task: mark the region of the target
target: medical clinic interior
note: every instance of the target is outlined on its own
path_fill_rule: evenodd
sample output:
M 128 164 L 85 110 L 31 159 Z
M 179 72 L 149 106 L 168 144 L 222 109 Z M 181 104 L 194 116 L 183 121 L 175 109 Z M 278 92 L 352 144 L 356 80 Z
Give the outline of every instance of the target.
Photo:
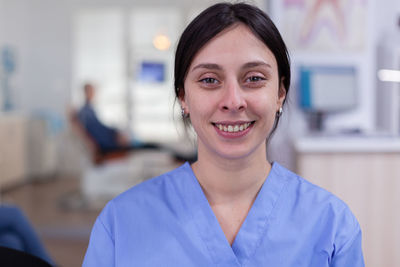
M 17 208 L 32 228 L 55 266 L 81 266 L 94 222 L 106 203 L 134 185 L 173 169 L 196 157 L 196 134 L 182 123 L 180 107 L 174 92 L 174 55 L 177 42 L 184 28 L 199 12 L 218 1 L 170 0 L 0 0 L 0 205 Z M 365 264 L 369 267 L 395 267 L 400 265 L 400 0 L 255 0 L 248 1 L 266 12 L 277 26 L 287 46 L 291 61 L 291 86 L 279 125 L 268 145 L 268 160 L 277 162 L 315 184 L 335 194 L 348 205 L 360 223 Z M 91 86 L 95 113 L 103 123 L 118 130 L 139 148 L 125 151 L 106 156 L 99 155 L 96 146 L 76 120 L 76 114 L 85 103 L 85 89 Z M 11 219 L 0 215 L 1 220 Z

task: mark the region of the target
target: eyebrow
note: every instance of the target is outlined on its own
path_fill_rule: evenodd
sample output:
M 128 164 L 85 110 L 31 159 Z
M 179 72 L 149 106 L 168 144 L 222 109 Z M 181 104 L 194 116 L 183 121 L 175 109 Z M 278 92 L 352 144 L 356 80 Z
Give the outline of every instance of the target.
M 217 64 L 211 63 L 201 63 L 203 64 L 199 64 L 194 67 L 193 67 L 192 71 L 199 68 L 202 68 L 214 70 L 222 70 L 222 67 Z
M 261 61 L 255 61 L 253 62 L 249 62 L 243 65 L 242 68 L 243 69 L 251 68 L 261 66 L 265 66 L 269 68 L 272 68 L 271 65 L 265 62 Z
M 202 63 L 197 65 L 191 70 L 193 71 L 197 69 L 202 68 L 213 70 L 222 70 L 222 68 L 220 65 L 212 63 Z M 269 68 L 272 68 L 271 65 L 262 61 L 252 61 L 254 62 L 249 62 L 244 64 L 241 68 L 244 69 L 256 67 L 261 66 L 265 66 Z

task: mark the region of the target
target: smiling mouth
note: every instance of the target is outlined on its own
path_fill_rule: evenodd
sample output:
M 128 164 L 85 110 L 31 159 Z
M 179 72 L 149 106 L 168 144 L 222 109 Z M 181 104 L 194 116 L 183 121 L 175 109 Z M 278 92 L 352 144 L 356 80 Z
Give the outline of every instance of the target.
M 251 121 L 253 122 L 249 122 L 238 124 L 229 124 L 211 123 L 216 127 L 220 130 L 220 131 L 232 133 L 241 132 L 247 129 L 250 125 L 254 124 L 255 121 Z

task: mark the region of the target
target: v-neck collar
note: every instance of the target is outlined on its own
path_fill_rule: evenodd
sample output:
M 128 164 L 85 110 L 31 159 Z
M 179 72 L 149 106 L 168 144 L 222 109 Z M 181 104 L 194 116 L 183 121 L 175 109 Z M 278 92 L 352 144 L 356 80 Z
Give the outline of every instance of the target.
M 190 165 L 187 162 L 183 167 L 188 176 L 185 180 L 185 187 L 188 186 L 187 190 L 183 190 L 184 199 L 187 201 L 186 205 L 198 230 L 201 237 L 207 248 L 214 263 L 221 266 L 243 266 L 253 255 L 260 244 L 268 228 L 270 216 L 279 197 L 286 183 L 285 175 L 280 175 L 281 166 L 277 163 L 273 163 L 272 167 L 268 175 L 236 237 L 232 246 L 228 242 L 220 225 Z

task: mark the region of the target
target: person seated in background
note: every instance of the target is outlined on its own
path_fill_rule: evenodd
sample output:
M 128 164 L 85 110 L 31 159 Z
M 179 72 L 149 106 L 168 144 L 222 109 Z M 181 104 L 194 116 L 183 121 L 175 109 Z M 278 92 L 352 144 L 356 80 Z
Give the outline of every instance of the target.
M 83 107 L 78 111 L 77 115 L 80 122 L 88 133 L 94 140 L 99 147 L 101 153 L 105 154 L 110 152 L 131 150 L 137 148 L 145 148 L 158 149 L 159 145 L 146 143 L 147 144 L 134 144 L 130 141 L 128 137 L 121 133 L 118 129 L 110 127 L 101 122 L 98 117 L 92 105 L 95 93 L 95 89 L 93 85 L 89 83 L 84 85 L 85 103 Z
M 100 121 L 94 109 L 92 104 L 95 94 L 95 87 L 90 83 L 86 83 L 84 86 L 85 103 L 78 112 L 74 116 L 79 122 L 80 126 L 82 126 L 88 136 L 95 145 L 95 153 L 94 160 L 96 164 L 101 163 L 108 158 L 122 157 L 126 156 L 129 151 L 136 149 L 143 149 L 166 150 L 172 154 L 177 161 L 187 161 L 191 162 L 196 159 L 196 155 L 184 155 L 160 145 L 153 143 L 132 141 L 118 129 L 110 127 Z
M 21 251 L 39 258 L 43 260 L 52 265 L 55 265 L 41 242 L 34 229 L 31 225 L 29 221 L 20 209 L 17 206 L 1 204 L 0 207 L 0 247 L 4 247 L 18 251 Z M 4 263 L 3 258 L 0 258 L 0 262 Z M 10 251 L 8 250 L 2 250 L 5 251 Z

